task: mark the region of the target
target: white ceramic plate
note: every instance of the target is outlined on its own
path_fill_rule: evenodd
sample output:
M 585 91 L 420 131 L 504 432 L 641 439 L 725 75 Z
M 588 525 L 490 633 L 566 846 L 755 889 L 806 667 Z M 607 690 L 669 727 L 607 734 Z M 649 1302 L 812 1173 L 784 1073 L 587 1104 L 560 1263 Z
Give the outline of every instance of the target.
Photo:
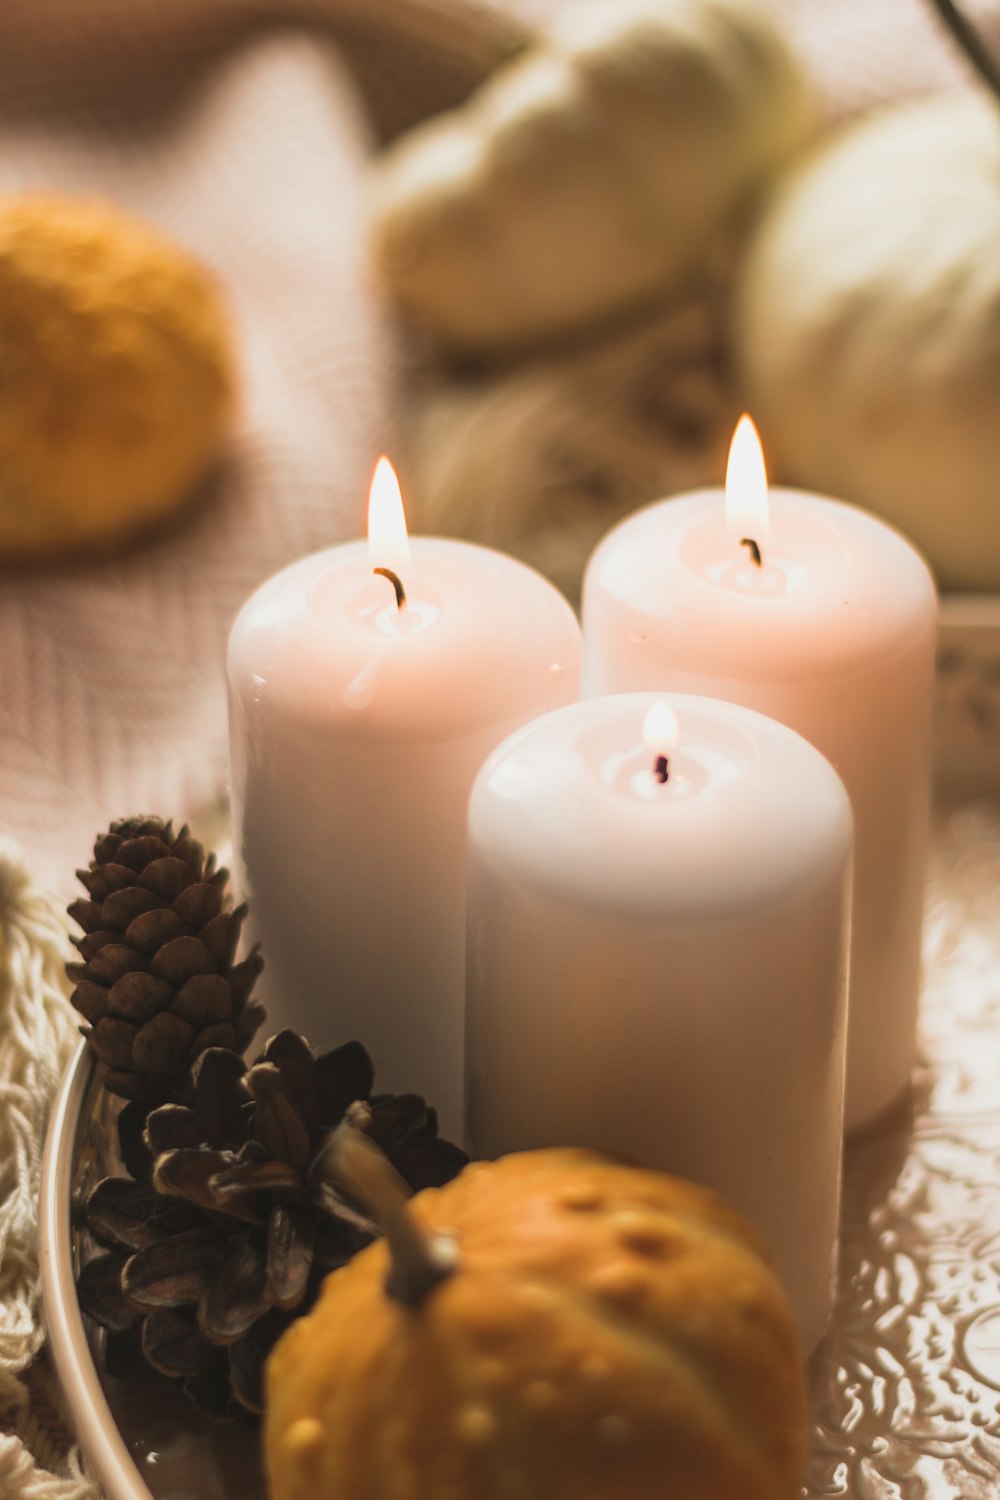
M 85 1043 L 81 1042 L 53 1108 L 43 1161 L 40 1212 L 40 1258 L 45 1314 L 52 1354 L 61 1379 L 71 1418 L 92 1471 L 99 1476 L 110 1500 L 149 1500 L 149 1495 L 107 1403 L 96 1368 L 76 1296 L 72 1222 L 75 1184 L 80 1180 L 83 1152 L 80 1124 L 93 1099 L 93 1068 Z
M 77 1300 L 74 1275 L 91 1248 L 76 1224 L 76 1209 L 92 1186 L 109 1172 L 121 1172 L 114 1127 L 115 1103 L 98 1085 L 93 1061 L 81 1042 L 55 1103 L 43 1160 L 40 1214 L 40 1252 L 44 1303 L 52 1355 L 62 1383 L 70 1416 L 92 1473 L 99 1479 L 109 1500 L 264 1500 L 257 1431 L 242 1423 L 215 1423 L 199 1415 L 167 1381 L 154 1379 L 133 1384 L 111 1379 L 102 1369 L 99 1330 L 86 1328 Z

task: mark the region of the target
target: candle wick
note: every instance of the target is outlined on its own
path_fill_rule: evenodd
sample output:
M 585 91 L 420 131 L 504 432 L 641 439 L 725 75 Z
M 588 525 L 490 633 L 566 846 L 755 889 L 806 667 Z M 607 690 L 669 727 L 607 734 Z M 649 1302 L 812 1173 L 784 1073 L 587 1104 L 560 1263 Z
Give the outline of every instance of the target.
M 373 574 L 382 576 L 388 579 L 392 584 L 395 592 L 397 608 L 401 610 L 406 602 L 406 594 L 402 583 L 398 575 L 391 569 L 384 567 L 374 567 Z
M 661 784 L 665 784 L 669 778 L 669 763 L 668 758 L 664 755 L 658 755 L 654 763 L 654 769 L 653 773 L 656 780 Z
M 747 548 L 752 562 L 758 567 L 762 567 L 762 559 L 760 549 L 758 543 L 753 538 L 747 537 L 740 538 L 739 546 Z

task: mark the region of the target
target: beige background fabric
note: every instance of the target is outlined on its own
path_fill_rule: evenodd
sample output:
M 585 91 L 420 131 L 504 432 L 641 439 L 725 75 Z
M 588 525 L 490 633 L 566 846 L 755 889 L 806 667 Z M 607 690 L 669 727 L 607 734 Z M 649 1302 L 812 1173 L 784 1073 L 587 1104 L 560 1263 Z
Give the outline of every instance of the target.
M 224 473 L 208 487 L 194 519 L 110 562 L 0 576 L 0 828 L 25 845 L 39 878 L 67 895 L 96 831 L 114 817 L 144 810 L 187 816 L 226 782 L 223 650 L 232 616 L 255 585 L 292 559 L 359 531 L 370 472 L 379 451 L 392 443 L 392 346 L 386 318 L 368 278 L 364 253 L 365 191 L 374 131 L 331 26 L 266 18 L 255 7 L 196 0 L 6 0 L 0 12 L 0 193 L 45 186 L 112 197 L 192 248 L 221 275 L 237 327 L 244 386 L 242 419 Z M 344 25 L 351 57 L 379 59 L 366 74 L 389 103 L 393 123 L 464 91 L 517 27 L 496 28 L 475 5 L 455 5 L 458 24 L 441 25 L 440 8 L 407 2 L 355 8 L 330 1 L 329 18 Z
M 236 322 L 244 374 L 243 416 L 225 472 L 207 488 L 195 519 L 111 562 L 0 576 L 0 828 L 26 845 L 39 877 L 66 894 L 97 829 L 113 817 L 143 810 L 184 817 L 226 786 L 223 657 L 228 626 L 241 601 L 262 579 L 297 556 L 359 532 L 370 469 L 379 450 L 393 447 L 396 373 L 391 325 L 367 271 L 364 246 L 365 193 L 376 125 L 392 129 L 461 94 L 522 36 L 517 23 L 472 0 L 126 0 L 5 0 L 0 10 L 0 193 L 41 186 L 110 195 L 196 250 L 223 278 Z M 968 73 L 923 0 L 771 0 L 834 113 L 843 115 L 900 92 L 955 83 Z M 573 0 L 514 0 L 506 14 L 543 24 Z M 997 32 L 995 0 L 980 6 Z

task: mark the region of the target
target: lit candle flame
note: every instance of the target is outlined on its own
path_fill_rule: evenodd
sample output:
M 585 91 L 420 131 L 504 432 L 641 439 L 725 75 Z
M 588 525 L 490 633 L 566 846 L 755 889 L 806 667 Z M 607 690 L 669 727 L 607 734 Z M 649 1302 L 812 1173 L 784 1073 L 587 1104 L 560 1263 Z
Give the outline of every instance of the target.
M 655 753 L 664 755 L 675 748 L 679 739 L 679 725 L 676 713 L 665 701 L 657 700 L 650 707 L 646 715 L 643 727 L 643 743 Z
M 742 544 L 743 538 L 753 538 L 758 542 L 769 534 L 769 512 L 767 479 L 763 452 L 756 428 L 750 417 L 744 413 L 737 424 L 730 447 L 727 466 L 725 490 L 726 531 Z
M 378 459 L 371 484 L 368 513 L 368 536 L 370 557 L 373 566 L 384 566 L 397 570 L 405 567 L 410 561 L 410 551 L 407 528 L 400 488 L 394 469 L 386 456 Z

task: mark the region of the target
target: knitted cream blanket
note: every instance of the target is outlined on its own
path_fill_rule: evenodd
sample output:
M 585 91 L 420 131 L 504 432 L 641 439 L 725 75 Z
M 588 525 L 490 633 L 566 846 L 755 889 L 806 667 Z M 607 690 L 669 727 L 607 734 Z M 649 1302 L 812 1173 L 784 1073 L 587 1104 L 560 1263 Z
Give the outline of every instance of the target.
M 55 900 L 33 885 L 18 850 L 9 840 L 0 839 L 0 1495 L 5 1500 L 83 1500 L 97 1493 L 83 1475 L 60 1416 L 58 1387 L 46 1361 L 37 1359 L 44 1343 L 37 1241 L 41 1158 L 50 1103 L 77 1039 L 77 1026 L 64 989 L 63 965 L 68 955 L 67 920 Z

